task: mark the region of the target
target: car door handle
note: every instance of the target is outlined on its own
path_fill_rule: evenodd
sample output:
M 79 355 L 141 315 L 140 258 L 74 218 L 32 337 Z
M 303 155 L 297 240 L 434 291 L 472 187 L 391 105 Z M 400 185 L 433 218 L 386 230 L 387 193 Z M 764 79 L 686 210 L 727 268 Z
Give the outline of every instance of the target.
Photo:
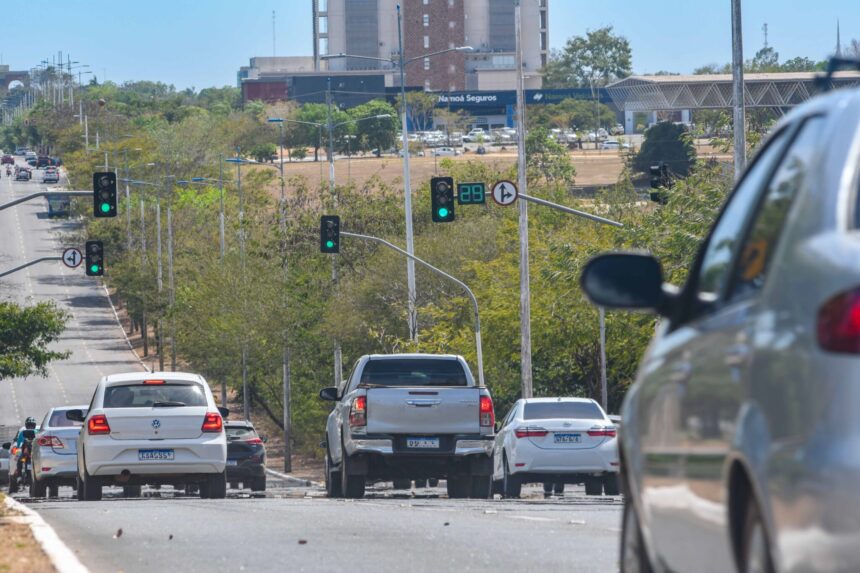
M 692 373 L 692 363 L 685 361 L 674 364 L 671 368 L 669 377 L 671 381 L 677 383 L 686 382 L 690 377 Z
M 407 405 L 415 407 L 422 407 L 426 408 L 430 407 L 434 407 L 440 404 L 442 400 L 407 400 L 406 403 Z
M 750 354 L 750 347 L 746 344 L 736 344 L 731 346 L 726 350 L 725 357 L 725 361 L 726 365 L 736 367 L 745 364 Z

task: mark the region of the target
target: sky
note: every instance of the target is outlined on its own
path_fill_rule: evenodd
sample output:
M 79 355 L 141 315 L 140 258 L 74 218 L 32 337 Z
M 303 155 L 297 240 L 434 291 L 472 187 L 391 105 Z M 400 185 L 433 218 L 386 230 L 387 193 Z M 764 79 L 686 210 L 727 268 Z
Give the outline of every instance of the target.
M 33 18 L 31 2 L 0 0 L 4 24 L 0 30 L 0 58 L 14 70 L 30 68 L 62 51 L 64 57 L 87 65 L 100 81 L 153 80 L 175 85 L 179 89 L 235 85 L 237 68 L 248 63 L 250 56 L 272 56 L 272 11 L 276 13 L 276 51 L 279 56 L 312 55 L 311 0 L 40 0 L 39 18 Z M 569 37 L 609 24 L 630 41 L 635 73 L 666 71 L 689 73 L 699 65 L 731 61 L 730 0 L 550 0 L 550 47 L 561 48 Z M 780 55 L 781 62 L 800 55 L 820 61 L 835 51 L 837 18 L 841 21 L 843 45 L 860 36 L 860 0 L 743 0 L 744 50 L 747 59 L 764 45 L 763 24 L 768 23 L 768 42 Z

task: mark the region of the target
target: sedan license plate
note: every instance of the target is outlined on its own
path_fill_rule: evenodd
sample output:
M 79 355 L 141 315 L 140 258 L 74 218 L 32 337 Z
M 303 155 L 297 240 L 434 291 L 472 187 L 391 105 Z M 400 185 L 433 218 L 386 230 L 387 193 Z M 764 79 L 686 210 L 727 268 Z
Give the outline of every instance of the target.
M 228 459 L 226 463 L 227 466 L 237 466 L 237 460 L 232 460 Z
M 141 449 L 139 452 L 139 461 L 169 461 L 175 459 L 174 449 Z
M 406 439 L 407 448 L 418 449 L 439 449 L 439 438 L 435 437 L 411 437 Z
M 570 443 L 581 443 L 581 434 L 575 433 L 554 433 L 554 442 L 563 444 Z

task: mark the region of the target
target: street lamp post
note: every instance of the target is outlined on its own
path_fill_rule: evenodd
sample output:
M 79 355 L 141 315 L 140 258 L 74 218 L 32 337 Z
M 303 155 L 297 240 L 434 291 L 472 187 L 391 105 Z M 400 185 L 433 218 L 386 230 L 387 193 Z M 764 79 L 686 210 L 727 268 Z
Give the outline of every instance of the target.
M 402 114 L 402 132 L 404 183 L 404 201 L 406 232 L 407 254 L 408 316 L 408 323 L 411 341 L 416 342 L 418 334 L 416 304 L 416 290 L 414 248 L 411 183 L 409 164 L 408 141 L 408 127 L 405 82 L 405 66 L 414 62 L 451 52 L 463 52 L 473 50 L 468 46 L 462 46 L 429 53 L 406 59 L 403 46 L 404 42 L 402 26 L 402 13 L 400 3 L 396 7 L 397 13 L 399 51 L 398 59 L 373 57 L 341 53 L 331 55 L 321 56 L 322 59 L 357 58 L 387 63 L 399 67 Z
M 241 158 L 240 153 L 241 149 L 237 146 L 236 151 L 236 157 L 225 159 L 226 162 L 236 164 L 237 170 L 237 190 L 239 198 L 239 224 L 240 256 L 242 272 L 241 277 L 243 288 L 246 282 L 245 230 L 244 223 L 244 198 L 241 186 L 241 164 L 250 162 Z M 250 415 L 249 390 L 247 382 L 247 333 L 243 331 L 242 338 L 242 376 L 243 398 L 243 411 L 245 420 L 250 420 Z M 247 299 L 243 295 L 243 302 Z

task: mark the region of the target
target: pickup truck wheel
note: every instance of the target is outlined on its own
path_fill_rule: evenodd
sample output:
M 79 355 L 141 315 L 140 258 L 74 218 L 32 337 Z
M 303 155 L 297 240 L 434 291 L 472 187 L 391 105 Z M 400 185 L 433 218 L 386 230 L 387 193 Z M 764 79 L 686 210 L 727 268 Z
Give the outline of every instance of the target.
M 617 473 L 611 473 L 603 477 L 603 486 L 604 494 L 610 496 L 615 496 L 620 495 L 619 479 Z
M 417 488 L 424 488 L 428 487 L 428 480 L 424 479 L 419 479 L 421 480 L 415 480 L 414 484 L 416 489 Z M 438 484 L 438 479 L 437 481 L 437 486 Z
M 491 476 L 472 476 L 471 481 L 471 488 L 470 497 L 477 499 L 488 499 L 492 498 L 492 480 Z
M 504 458 L 504 475 L 502 488 L 503 490 L 503 496 L 506 498 L 519 498 L 521 494 L 522 483 L 519 477 L 511 474 L 506 457 Z
M 329 454 L 327 450 L 326 454 L 325 465 L 325 485 L 327 498 L 339 498 L 343 497 L 340 475 L 338 469 L 334 467 Z
M 467 498 L 471 492 L 472 480 L 471 476 L 450 476 L 447 480 L 447 494 L 450 499 L 458 499 Z
M 48 486 L 48 497 L 51 498 L 57 498 L 58 496 L 58 490 L 59 486 L 55 484 Z
M 356 499 L 364 497 L 365 491 L 365 477 L 362 475 L 350 475 L 349 471 L 351 464 L 350 458 L 346 453 L 344 448 L 343 459 L 341 463 L 341 489 L 344 497 Z

